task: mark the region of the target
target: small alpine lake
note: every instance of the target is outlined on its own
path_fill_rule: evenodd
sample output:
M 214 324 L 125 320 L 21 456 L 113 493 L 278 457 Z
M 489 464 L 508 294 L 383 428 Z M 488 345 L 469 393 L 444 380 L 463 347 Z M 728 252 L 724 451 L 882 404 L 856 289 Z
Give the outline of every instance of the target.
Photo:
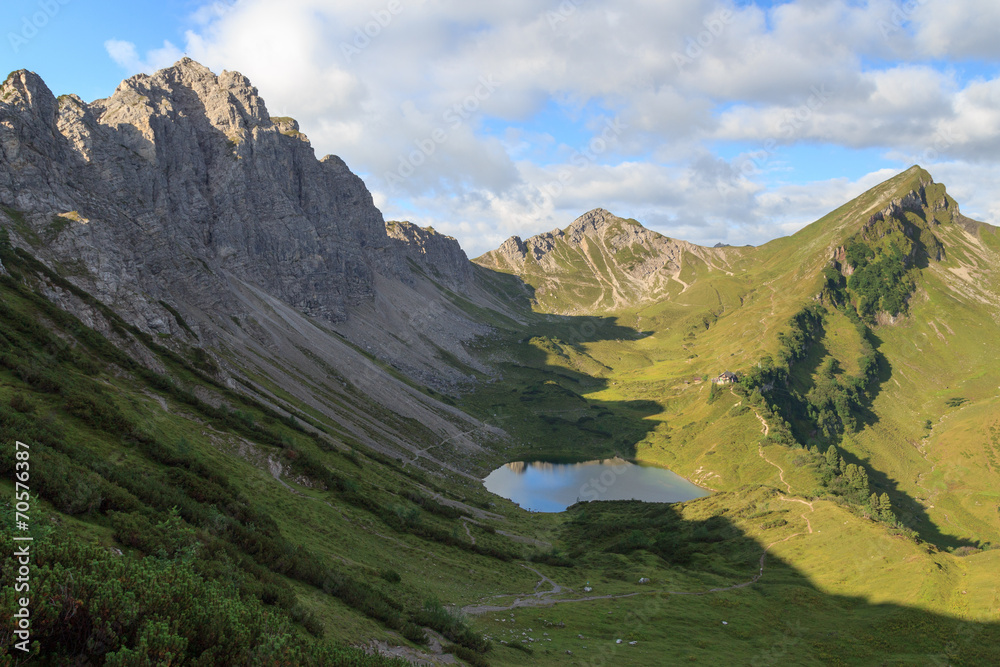
M 511 500 L 527 510 L 537 512 L 562 512 L 575 502 L 599 500 L 638 500 L 646 502 L 675 503 L 707 496 L 710 492 L 688 481 L 667 469 L 635 464 L 619 458 L 578 463 L 514 462 L 503 465 L 485 477 L 484 484 L 488 491 Z

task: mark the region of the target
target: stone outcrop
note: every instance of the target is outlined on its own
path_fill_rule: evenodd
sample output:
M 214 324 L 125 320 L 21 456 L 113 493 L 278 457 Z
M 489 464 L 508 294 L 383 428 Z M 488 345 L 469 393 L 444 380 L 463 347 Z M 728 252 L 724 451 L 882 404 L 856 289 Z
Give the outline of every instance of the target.
M 473 279 L 473 266 L 455 238 L 438 233 L 431 227 L 423 228 L 406 221 L 386 221 L 386 231 L 391 241 L 395 244 L 397 251 L 414 263 L 417 268 L 433 279 L 453 289 L 464 290 Z
M 307 313 L 335 322 L 345 319 L 350 305 L 372 299 L 377 275 L 408 279 L 406 262 L 386 234 L 382 218 L 363 182 L 335 155 L 318 159 L 293 119 L 270 117 L 263 99 L 243 74 L 225 71 L 218 75 L 188 58 L 151 76 L 137 75 L 121 83 L 112 96 L 87 104 L 73 94 L 56 99 L 37 75 L 23 70 L 12 73 L 0 88 L 0 204 L 23 213 L 26 228 L 12 233 L 39 247 L 42 256 L 79 265 L 74 280 L 143 328 L 162 331 L 170 319 L 155 305 L 158 299 L 182 299 L 203 309 L 238 308 L 225 287 L 233 279 L 250 282 Z
M 868 231 L 878 223 L 884 220 L 892 218 L 902 218 L 907 211 L 914 212 L 921 212 L 927 205 L 925 194 L 925 190 L 922 185 L 919 190 L 912 190 L 902 197 L 893 199 L 888 206 L 872 215 L 864 226 L 863 231 Z
M 196 345 L 216 361 L 216 379 L 235 389 L 249 391 L 280 409 L 290 397 L 338 424 L 343 433 L 391 456 L 410 455 L 422 440 L 411 437 L 411 424 L 420 424 L 434 440 L 457 452 L 476 448 L 480 439 L 503 434 L 415 388 L 412 381 L 448 393 L 474 381 L 469 369 L 489 373 L 462 344 L 491 330 L 455 305 L 439 284 L 464 285 L 475 270 L 453 239 L 415 228 L 391 237 L 368 189 L 338 156 L 318 157 L 293 118 L 271 117 L 264 101 L 244 75 L 234 72 L 215 73 L 185 58 L 168 69 L 126 79 L 109 98 L 87 103 L 73 95 L 56 98 L 37 75 L 20 69 L 0 84 L 0 233 L 146 333 L 172 334 L 155 340 L 187 356 Z M 168 369 L 131 332 L 109 326 L 103 309 L 51 280 L 32 282 L 48 298 L 102 333 L 145 366 L 162 373 Z M 424 453 L 420 458 L 437 471 L 458 468 Z M 464 293 L 467 301 L 489 304 L 481 289 Z
M 731 248 L 708 248 L 666 237 L 632 220 L 620 218 L 601 207 L 585 213 L 564 229 L 557 229 L 522 240 L 516 236 L 510 238 L 497 249 L 477 258 L 475 262 L 486 268 L 519 276 L 535 286 L 535 300 L 559 312 L 583 312 L 612 309 L 651 301 L 664 296 L 671 288 L 686 287 L 680 276 L 686 261 L 695 258 L 713 268 L 726 272 L 730 257 L 738 255 L 742 250 Z

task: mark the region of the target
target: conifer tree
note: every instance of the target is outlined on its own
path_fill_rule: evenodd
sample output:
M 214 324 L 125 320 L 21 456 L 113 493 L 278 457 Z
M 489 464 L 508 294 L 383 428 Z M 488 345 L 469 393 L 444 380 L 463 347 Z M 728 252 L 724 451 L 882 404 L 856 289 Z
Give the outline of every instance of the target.
M 834 445 L 830 445 L 826 452 L 825 456 L 827 465 L 831 467 L 836 472 L 838 472 L 842 466 L 842 461 L 838 451 Z
M 892 509 L 891 502 L 886 492 L 883 492 L 879 498 L 879 511 L 883 519 L 883 520 L 890 521 L 895 518 Z

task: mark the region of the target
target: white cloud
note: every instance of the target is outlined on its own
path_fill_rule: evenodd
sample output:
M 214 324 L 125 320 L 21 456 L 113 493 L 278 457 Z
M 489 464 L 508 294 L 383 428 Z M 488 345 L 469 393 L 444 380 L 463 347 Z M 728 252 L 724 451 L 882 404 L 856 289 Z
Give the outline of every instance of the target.
M 915 162 L 948 165 L 946 174 L 968 174 L 960 167 L 974 161 L 987 175 L 996 171 L 1000 145 L 1000 78 L 963 79 L 951 58 L 1000 58 L 997 35 L 1000 11 L 992 1 L 894 3 L 890 0 L 795 0 L 767 8 L 725 1 L 655 2 L 644 0 L 472 3 L 455 0 L 288 0 L 278 12 L 266 0 L 216 1 L 196 11 L 183 50 L 215 70 L 237 69 L 251 78 L 275 115 L 295 115 L 319 153 L 336 153 L 363 176 L 388 217 L 405 217 L 456 235 L 476 255 L 514 233 L 525 235 L 563 225 L 596 205 L 640 218 L 668 234 L 698 241 L 760 242 L 821 216 L 887 173 L 857 162 L 849 176 L 763 189 L 767 170 L 797 166 L 769 163 L 764 171 L 740 171 L 746 157 L 721 159 L 721 153 L 804 143 L 881 150 L 902 169 Z M 130 42 L 109 40 L 107 53 L 130 73 L 167 64 L 181 54 L 171 43 L 141 56 Z M 585 153 L 610 118 L 623 126 L 593 156 Z M 978 209 L 989 213 L 997 208 L 976 195 Z M 985 177 L 975 181 L 992 193 Z
M 916 39 L 926 54 L 940 58 L 972 58 L 995 59 L 1000 57 L 1000 42 L 997 38 L 997 29 L 1000 24 L 1000 5 L 992 0 L 950 0 L 946 2 L 931 2 L 927 0 L 917 0 L 910 19 L 916 24 Z
M 137 73 L 141 72 L 150 74 L 161 68 L 169 66 L 182 57 L 183 52 L 168 41 L 164 41 L 163 46 L 156 49 L 149 50 L 144 58 L 140 57 L 134 43 L 115 39 L 109 39 L 104 43 L 105 49 L 113 61 L 131 73 Z

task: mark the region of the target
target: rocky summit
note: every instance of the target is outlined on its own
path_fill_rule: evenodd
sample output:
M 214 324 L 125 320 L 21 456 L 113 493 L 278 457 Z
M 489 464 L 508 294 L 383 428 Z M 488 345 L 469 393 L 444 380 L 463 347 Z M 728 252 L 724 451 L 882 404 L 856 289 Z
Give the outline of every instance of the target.
M 230 279 L 251 281 L 306 313 L 334 321 L 344 320 L 349 305 L 373 297 L 377 275 L 400 279 L 409 271 L 386 237 L 382 218 L 365 186 L 336 155 L 318 159 L 292 119 L 271 118 L 262 97 L 241 73 L 224 71 L 218 76 L 189 58 L 151 76 L 138 75 L 123 82 L 111 97 L 86 104 L 74 95 L 55 97 L 38 77 L 26 70 L 12 73 L 0 89 L 0 199 L 23 213 L 30 228 L 43 237 L 51 257 L 77 262 L 80 284 L 151 331 L 169 332 L 169 318 L 151 304 L 169 295 L 202 308 L 239 308 L 225 295 Z
M 669 293 L 672 287 L 686 291 L 688 285 L 682 277 L 688 264 L 707 265 L 725 273 L 731 258 L 739 255 L 739 251 L 727 248 L 706 248 L 664 236 L 631 219 L 622 219 L 599 207 L 581 216 L 565 229 L 557 229 L 523 240 L 513 236 L 498 248 L 476 259 L 478 264 L 491 269 L 520 275 L 535 288 L 535 299 L 542 307 L 564 313 L 592 313 L 650 302 Z

